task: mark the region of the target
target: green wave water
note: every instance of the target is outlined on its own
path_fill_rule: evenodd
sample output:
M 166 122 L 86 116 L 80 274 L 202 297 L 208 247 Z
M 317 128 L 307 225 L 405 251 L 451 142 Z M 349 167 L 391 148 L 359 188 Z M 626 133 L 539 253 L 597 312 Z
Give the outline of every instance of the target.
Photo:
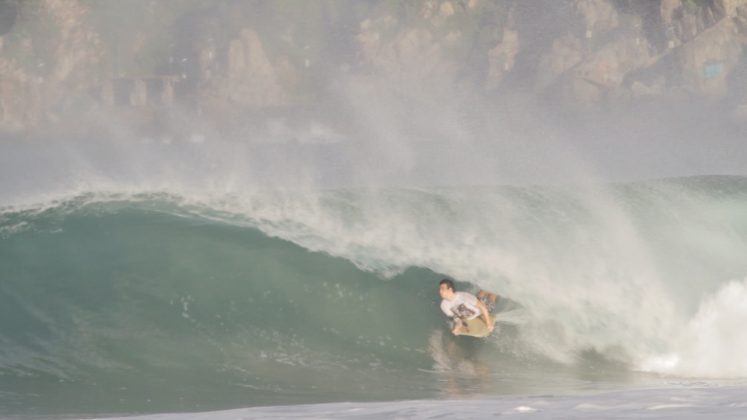
M 116 202 L 81 204 L 75 200 L 45 210 L 7 213 L 3 216 L 0 256 L 3 280 L 0 286 L 0 414 L 23 413 L 46 414 L 194 410 L 244 406 L 342 400 L 384 400 L 438 395 L 439 387 L 433 383 L 433 360 L 427 348 L 431 334 L 444 328 L 437 307 L 433 271 L 413 268 L 389 280 L 359 269 L 349 261 L 305 249 L 253 229 L 175 212 L 174 206 L 160 201 Z
M 747 262 L 735 257 L 747 244 L 747 180 L 740 178 L 701 178 L 669 181 L 613 186 L 606 198 L 536 188 L 459 191 L 333 191 L 314 196 L 243 202 L 235 197 L 197 205 L 173 195 L 81 196 L 23 209 L 6 208 L 0 219 L 0 415 L 120 413 L 211 410 L 235 407 L 338 401 L 390 400 L 554 392 L 659 383 L 663 379 L 640 370 L 687 376 L 691 359 L 724 367 L 687 341 L 695 320 L 709 307 L 730 322 L 743 316 L 728 303 L 740 294 L 739 282 L 747 277 Z M 502 294 L 498 309 L 505 314 L 521 312 L 526 319 L 505 318 L 489 341 L 450 337 L 438 305 L 437 282 L 444 275 L 457 277 L 460 289 L 488 288 Z M 642 270 L 620 268 L 641 261 L 638 252 L 619 253 L 621 240 L 604 220 L 623 214 L 638 234 L 635 243 L 656 269 L 656 277 L 638 278 Z M 597 289 L 609 292 L 651 293 L 661 299 L 659 307 L 646 306 L 652 300 L 596 294 Z M 714 375 L 694 370 L 693 376 L 738 377 L 747 371 L 737 360 Z M 740 350 L 747 337 L 738 334 L 725 342 L 711 339 L 717 354 L 724 354 L 723 346 Z M 656 325 L 672 329 L 663 337 Z M 486 275 L 494 265 L 504 270 Z
M 404 367 L 411 372 L 430 367 L 422 348 L 423 336 L 438 325 L 432 289 L 419 280 L 430 276 L 417 269 L 386 282 L 342 259 L 308 251 L 285 241 L 269 238 L 255 230 L 128 206 L 103 204 L 73 209 L 52 208 L 42 212 L 6 215 L 5 232 L 0 248 L 3 281 L 0 287 L 1 326 L 0 383 L 9 395 L 3 405 L 5 409 L 57 406 L 73 410 L 92 408 L 112 410 L 151 409 L 193 409 L 238 404 L 276 403 L 318 400 L 332 394 L 341 398 L 372 399 L 423 394 L 422 386 L 394 386 L 390 378 Z M 7 226 L 22 226 L 9 233 Z

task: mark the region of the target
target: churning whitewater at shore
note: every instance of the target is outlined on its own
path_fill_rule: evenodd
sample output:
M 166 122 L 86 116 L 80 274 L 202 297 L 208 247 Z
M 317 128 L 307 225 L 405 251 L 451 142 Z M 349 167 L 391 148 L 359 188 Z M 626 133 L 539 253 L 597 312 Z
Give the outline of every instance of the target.
M 500 187 L 393 189 L 270 190 L 240 194 L 165 192 L 91 192 L 31 205 L 6 205 L 0 216 L 0 263 L 3 267 L 0 304 L 3 311 L 0 356 L 0 415 L 127 413 L 215 410 L 260 405 L 578 393 L 684 384 L 737 385 L 747 375 L 745 319 L 747 228 L 747 179 L 742 177 L 692 177 L 579 188 L 549 187 Z M 486 341 L 449 337 L 437 304 L 436 281 L 444 275 L 456 278 L 464 289 L 484 288 L 501 294 L 498 333 Z M 625 402 L 635 392 L 616 394 Z

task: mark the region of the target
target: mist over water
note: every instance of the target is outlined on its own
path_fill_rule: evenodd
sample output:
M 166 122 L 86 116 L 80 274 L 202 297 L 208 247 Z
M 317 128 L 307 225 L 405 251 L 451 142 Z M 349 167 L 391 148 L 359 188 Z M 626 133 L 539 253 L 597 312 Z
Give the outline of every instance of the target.
M 254 2 L 254 9 L 240 2 L 138 1 L 125 10 L 112 1 L 91 6 L 71 0 L 19 9 L 11 35 L 1 33 L 0 57 L 32 76 L 46 78 L 33 90 L 55 107 L 30 102 L 23 129 L 12 128 L 14 104 L 4 101 L 0 147 L 0 322 L 0 414 L 191 411 L 268 404 L 569 392 L 706 380 L 719 384 L 747 378 L 747 334 L 740 328 L 747 319 L 747 145 L 738 89 L 719 97 L 708 90 L 737 85 L 743 72 L 729 51 L 705 64 L 722 63 L 728 78 L 691 82 L 686 63 L 676 76 L 663 64 L 615 74 L 629 64 L 617 63 L 600 85 L 593 71 L 581 72 L 633 28 L 651 63 L 696 45 L 681 33 L 674 47 L 658 46 L 643 13 L 628 2 L 593 19 L 566 4 L 508 2 L 505 8 L 489 2 L 416 2 L 388 7 L 386 2 Z M 437 305 L 436 284 L 443 275 L 456 279 L 462 288 L 492 290 L 504 298 L 497 335 L 479 344 L 449 337 Z M 59 23 L 69 36 L 45 53 L 37 29 L 47 18 Z M 152 86 L 155 79 L 174 88 L 172 102 L 143 103 L 138 86 Z M 561 62 L 566 47 L 585 57 L 559 74 L 545 74 Z M 64 57 L 87 84 L 62 75 Z M 708 25 L 739 25 L 740 14 L 725 17 Z M 637 98 L 637 82 L 659 93 Z M 57 17 L 58 7 L 69 6 L 68 21 Z

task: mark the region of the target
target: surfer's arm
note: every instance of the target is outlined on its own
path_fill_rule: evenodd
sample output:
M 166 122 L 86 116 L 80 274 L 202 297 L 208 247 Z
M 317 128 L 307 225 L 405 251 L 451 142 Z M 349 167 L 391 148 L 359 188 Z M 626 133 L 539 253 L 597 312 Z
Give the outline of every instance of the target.
M 460 335 L 460 328 L 462 327 L 463 323 L 462 319 L 458 315 L 457 313 L 453 312 L 453 310 L 448 310 L 442 307 L 442 309 L 449 318 L 452 323 L 452 327 L 451 330 L 452 334 L 456 335 Z
M 454 317 L 451 317 L 452 324 L 452 328 L 451 330 L 452 334 L 456 335 L 460 335 L 460 330 L 463 325 L 463 323 L 462 319 L 456 316 L 452 316 Z

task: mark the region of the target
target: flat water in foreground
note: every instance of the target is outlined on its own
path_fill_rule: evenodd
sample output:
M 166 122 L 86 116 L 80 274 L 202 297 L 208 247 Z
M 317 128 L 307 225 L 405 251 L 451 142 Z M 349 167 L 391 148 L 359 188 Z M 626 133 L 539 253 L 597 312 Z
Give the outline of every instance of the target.
M 531 419 L 597 419 L 604 418 L 627 419 L 744 419 L 747 415 L 747 387 L 742 386 L 736 387 L 728 387 L 639 389 L 578 395 L 556 396 L 549 395 L 490 399 L 458 400 L 422 400 L 367 403 L 340 403 L 305 405 L 265 407 L 209 412 L 154 415 L 131 417 L 108 417 L 105 419 L 158 420 L 185 419 L 233 420 L 259 418 L 350 419 L 413 418 L 490 418 L 501 417 Z

